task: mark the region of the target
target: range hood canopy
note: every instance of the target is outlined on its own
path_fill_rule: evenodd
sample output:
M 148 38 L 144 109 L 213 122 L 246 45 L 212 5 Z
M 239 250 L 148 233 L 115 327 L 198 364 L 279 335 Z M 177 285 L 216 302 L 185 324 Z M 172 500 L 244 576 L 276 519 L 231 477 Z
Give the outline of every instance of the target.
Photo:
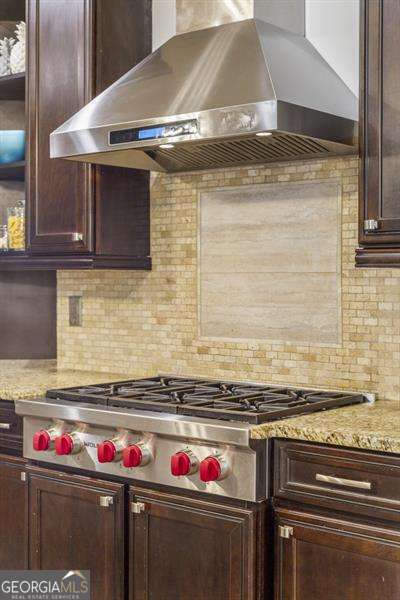
M 349 153 L 355 152 L 357 125 L 357 99 L 341 79 L 306 38 L 257 19 L 249 19 L 174 36 L 83 108 L 49 136 L 51 158 L 66 158 L 79 161 L 159 171 L 179 171 Z

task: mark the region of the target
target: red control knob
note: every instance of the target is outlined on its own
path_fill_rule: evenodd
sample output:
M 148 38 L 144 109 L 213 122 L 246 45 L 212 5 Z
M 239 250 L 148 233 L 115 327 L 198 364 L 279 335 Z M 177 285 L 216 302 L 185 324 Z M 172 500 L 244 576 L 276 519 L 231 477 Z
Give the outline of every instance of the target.
M 33 437 L 33 449 L 36 451 L 45 451 L 49 449 L 51 440 L 50 434 L 45 430 L 41 430 L 41 431 L 36 432 Z
M 201 481 L 206 482 L 216 481 L 221 478 L 222 469 L 220 461 L 215 457 L 208 457 L 200 463 L 200 477 Z
M 74 449 L 74 442 L 72 437 L 68 434 L 64 434 L 55 439 L 55 450 L 57 455 L 68 455 L 72 453 Z
M 98 459 L 100 463 L 104 463 L 113 462 L 117 453 L 116 448 L 113 442 L 108 440 L 104 442 L 99 444 L 97 450 Z
M 191 460 L 189 456 L 186 452 L 182 451 L 171 456 L 171 474 L 174 476 L 184 476 L 189 474 L 192 468 Z
M 122 455 L 123 457 L 123 465 L 128 468 L 137 467 L 141 466 L 143 459 L 143 453 L 141 447 L 135 444 L 124 448 Z

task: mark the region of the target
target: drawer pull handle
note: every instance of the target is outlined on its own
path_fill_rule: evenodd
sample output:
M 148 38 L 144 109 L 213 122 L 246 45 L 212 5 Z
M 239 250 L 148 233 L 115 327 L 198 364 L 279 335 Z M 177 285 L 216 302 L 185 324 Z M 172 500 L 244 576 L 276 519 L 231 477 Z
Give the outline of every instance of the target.
M 9 430 L 11 428 L 11 424 L 9 423 L 0 423 L 0 429 Z
M 339 485 L 354 488 L 367 490 L 371 490 L 372 486 L 371 482 L 353 480 L 336 477 L 317 473 L 316 476 L 316 480 L 319 481 L 336 485 Z

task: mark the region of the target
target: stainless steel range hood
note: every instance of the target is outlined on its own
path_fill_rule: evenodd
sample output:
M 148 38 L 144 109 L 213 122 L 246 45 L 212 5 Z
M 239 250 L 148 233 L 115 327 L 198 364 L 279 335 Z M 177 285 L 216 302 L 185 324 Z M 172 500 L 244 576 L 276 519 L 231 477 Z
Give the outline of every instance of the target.
M 180 171 L 350 153 L 354 153 L 357 130 L 357 99 L 309 41 L 304 37 L 256 19 L 250 19 L 175 36 L 112 85 L 51 134 L 51 157 L 158 171 Z

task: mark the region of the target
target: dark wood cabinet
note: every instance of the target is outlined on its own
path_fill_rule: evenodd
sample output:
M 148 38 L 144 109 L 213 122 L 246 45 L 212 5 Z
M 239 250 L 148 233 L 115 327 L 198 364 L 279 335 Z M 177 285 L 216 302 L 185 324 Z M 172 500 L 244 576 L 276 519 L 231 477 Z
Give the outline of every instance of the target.
M 0 454 L 0 570 L 16 570 L 28 568 L 28 534 L 27 487 L 25 479 L 25 461 L 20 458 L 15 458 Z
M 0 455 L 0 569 L 90 570 L 92 597 L 104 600 L 204 600 L 265 600 L 265 589 L 272 588 L 266 578 L 266 503 L 247 506 L 216 501 L 212 498 L 200 500 L 157 491 L 131 487 L 127 495 L 125 483 L 114 483 L 89 477 L 74 475 L 29 464 L 24 459 Z
M 276 528 L 276 545 L 275 600 L 364 600 L 397 600 L 399 596 L 400 582 L 400 531 L 396 528 L 353 523 L 344 520 L 312 515 L 292 510 L 278 510 Z
M 397 600 L 400 587 L 400 531 L 399 527 L 400 505 L 400 464 L 399 457 L 300 442 L 279 440 L 274 445 L 275 564 L 275 600 L 381 600 Z
M 400 80 L 398 72 L 398 59 L 400 52 L 400 3 L 384 0 L 361 0 L 361 48 L 360 131 L 361 153 L 359 235 L 360 248 L 356 251 L 356 262 L 358 266 L 374 267 L 385 266 L 400 267 L 400 138 L 398 134 L 400 123 Z
M 90 33 L 93 27 L 90 3 L 83 0 L 29 0 L 27 5 L 28 41 L 28 116 L 29 146 L 27 180 L 27 193 L 29 212 L 29 223 L 28 246 L 31 251 L 53 254 L 68 252 L 80 253 L 93 251 L 92 219 L 93 193 L 92 168 L 85 164 L 59 160 L 51 160 L 49 156 L 49 134 L 92 98 L 91 66 L 93 50 Z
M 275 441 L 274 450 L 275 463 L 274 468 L 274 496 L 277 501 L 283 500 L 321 509 L 351 513 L 356 517 L 375 518 L 400 523 L 400 457 L 393 455 L 382 455 L 372 452 L 352 450 L 287 440 L 289 441 Z
M 262 510 L 255 508 L 239 508 L 222 505 L 208 501 L 192 500 L 175 495 L 130 488 L 130 555 L 129 562 L 130 584 L 130 600 L 187 600 L 192 597 L 198 600 L 254 600 L 263 598 L 263 580 L 264 570 L 263 557 L 264 543 Z
M 124 485 L 30 467 L 28 471 L 29 479 L 29 565 L 31 569 L 68 570 L 90 570 L 92 597 L 104 600 L 124 600 Z
M 49 134 L 151 52 L 151 0 L 27 0 L 27 49 L 26 96 L 28 142 L 26 172 L 27 252 L 5 253 L 0 257 L 0 269 L 116 268 L 121 269 L 151 269 L 149 213 L 149 173 L 131 169 L 97 166 L 49 157 Z

